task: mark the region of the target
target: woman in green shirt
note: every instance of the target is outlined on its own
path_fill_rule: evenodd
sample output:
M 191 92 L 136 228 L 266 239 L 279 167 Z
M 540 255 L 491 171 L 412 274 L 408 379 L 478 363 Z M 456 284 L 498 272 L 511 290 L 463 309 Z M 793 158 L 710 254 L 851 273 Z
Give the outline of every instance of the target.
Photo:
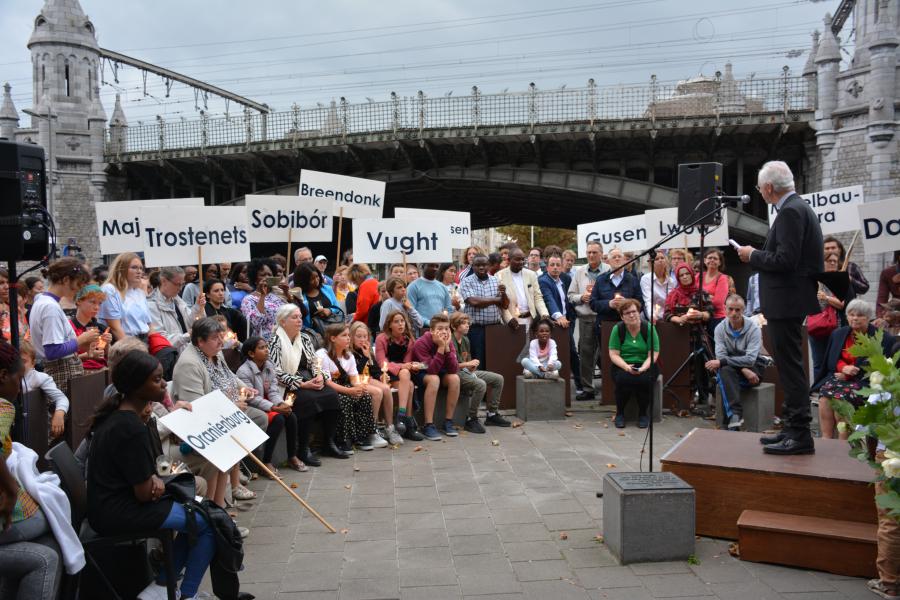
M 656 362 L 659 354 L 659 339 L 655 328 L 642 322 L 640 314 L 640 303 L 634 299 L 626 299 L 618 308 L 622 322 L 613 327 L 609 340 L 609 355 L 612 366 L 612 375 L 615 388 L 616 409 L 615 426 L 620 429 L 625 427 L 624 408 L 632 393 L 637 400 L 639 409 L 639 428 L 645 428 L 649 426 L 648 410 L 651 399 L 651 385 L 657 374 Z M 650 342 L 651 338 L 653 349 L 653 367 L 651 370 Z

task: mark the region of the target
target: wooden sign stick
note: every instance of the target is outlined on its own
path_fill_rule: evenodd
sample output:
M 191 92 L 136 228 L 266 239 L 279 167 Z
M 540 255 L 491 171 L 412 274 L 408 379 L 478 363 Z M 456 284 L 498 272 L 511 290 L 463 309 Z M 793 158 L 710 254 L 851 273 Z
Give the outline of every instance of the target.
M 199 293 L 202 294 L 203 292 L 203 273 L 202 250 L 202 246 L 198 246 L 197 250 L 198 254 L 198 271 Z
M 292 252 L 292 233 L 293 229 L 289 228 L 288 234 L 287 257 L 287 272 L 289 275 L 292 271 L 292 263 L 293 259 Z
M 342 224 L 343 220 L 343 207 L 341 207 L 339 211 L 339 222 L 337 238 L 335 268 L 340 265 L 341 251 Z
M 231 437 L 247 454 L 264 472 L 280 485 L 327 528 L 332 533 L 337 533 L 336 529 L 332 526 L 314 509 L 277 476 L 258 458 L 232 434 Z
M 846 252 L 845 258 L 842 266 L 840 271 L 846 271 L 848 267 L 850 260 L 851 255 L 860 233 L 860 230 L 857 230 Z

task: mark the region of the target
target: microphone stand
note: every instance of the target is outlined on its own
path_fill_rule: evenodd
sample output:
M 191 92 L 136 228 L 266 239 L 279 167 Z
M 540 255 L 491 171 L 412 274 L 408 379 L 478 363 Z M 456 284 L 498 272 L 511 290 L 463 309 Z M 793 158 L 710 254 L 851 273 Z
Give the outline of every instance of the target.
M 650 272 L 651 278 L 650 301 L 650 324 L 648 334 L 649 338 L 648 342 L 650 361 L 650 370 L 652 374 L 656 363 L 654 349 L 656 315 L 653 309 L 653 279 L 654 275 L 652 267 L 655 261 L 656 255 L 661 246 L 691 228 L 697 226 L 701 237 L 700 247 L 701 257 L 704 250 L 705 237 L 708 231 L 707 226 L 698 224 L 710 217 L 714 217 L 717 225 L 721 225 L 722 217 L 721 211 L 728 205 L 718 196 L 712 196 L 700 201 L 693 211 L 692 216 L 696 215 L 699 208 L 711 200 L 715 200 L 715 206 L 709 211 L 702 214 L 689 223 L 682 225 L 645 251 L 637 255 L 622 265 L 622 271 L 629 265 L 638 261 L 644 256 L 649 256 L 651 267 Z M 653 455 L 655 400 L 653 392 L 656 379 L 651 377 L 649 385 L 650 391 L 650 414 L 648 430 L 649 442 L 649 450 L 648 471 L 653 472 L 652 459 Z M 702 295 L 702 281 L 703 271 L 701 268 L 698 287 Z

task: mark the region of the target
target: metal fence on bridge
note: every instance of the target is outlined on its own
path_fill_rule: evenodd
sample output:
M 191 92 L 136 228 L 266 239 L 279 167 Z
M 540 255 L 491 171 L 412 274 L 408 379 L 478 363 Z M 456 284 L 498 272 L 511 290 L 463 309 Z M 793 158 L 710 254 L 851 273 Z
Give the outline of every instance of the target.
M 786 69 L 782 77 L 738 80 L 706 77 L 671 84 L 652 81 L 646 85 L 597 87 L 591 79 L 585 88 L 539 90 L 532 84 L 526 92 L 484 94 L 476 87 L 466 96 L 429 97 L 422 93 L 407 98 L 391 93 L 391 99 L 383 102 L 351 103 L 344 99 L 319 108 L 301 109 L 295 105 L 291 110 L 267 114 L 245 113 L 231 116 L 183 121 L 169 121 L 159 117 L 154 124 L 130 126 L 121 135 L 108 129 L 108 155 L 115 156 L 124 153 L 193 149 L 203 152 L 206 148 L 272 141 L 343 137 L 348 135 L 388 133 L 404 138 L 421 136 L 428 130 L 460 128 L 477 131 L 490 128 L 520 126 L 531 132 L 538 126 L 580 124 L 615 121 L 737 117 L 743 115 L 801 112 L 815 110 L 815 79 L 789 76 Z

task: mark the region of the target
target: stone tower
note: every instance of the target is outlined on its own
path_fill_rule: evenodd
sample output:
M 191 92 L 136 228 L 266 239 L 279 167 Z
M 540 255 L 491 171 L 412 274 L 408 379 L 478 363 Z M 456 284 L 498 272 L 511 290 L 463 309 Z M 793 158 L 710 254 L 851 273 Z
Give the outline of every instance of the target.
M 34 22 L 34 29 L 27 45 L 32 55 L 33 83 L 33 107 L 26 112 L 31 115 L 31 127 L 16 130 L 17 141 L 30 140 L 41 145 L 45 151 L 49 183 L 48 202 L 56 224 L 60 249 L 72 237 L 92 263 L 99 258 L 93 203 L 104 199 L 106 184 L 104 153 L 106 115 L 99 98 L 99 81 L 100 53 L 93 24 L 85 14 L 77 0 L 47 0 Z
M 894 107 L 900 98 L 898 48 L 900 44 L 900 0 L 857 0 L 854 10 L 855 49 L 849 68 L 842 71 L 840 41 L 831 30 L 831 17 L 826 15 L 824 31 L 814 44 L 813 52 L 818 93 L 818 104 L 816 114 L 816 147 L 819 190 L 854 185 L 863 185 L 866 201 L 883 200 L 900 195 L 900 157 L 898 153 L 897 126 Z M 891 257 L 883 255 L 863 255 L 861 247 L 853 252 L 853 260 L 862 266 L 872 285 L 868 298 L 874 299 L 878 274 Z

